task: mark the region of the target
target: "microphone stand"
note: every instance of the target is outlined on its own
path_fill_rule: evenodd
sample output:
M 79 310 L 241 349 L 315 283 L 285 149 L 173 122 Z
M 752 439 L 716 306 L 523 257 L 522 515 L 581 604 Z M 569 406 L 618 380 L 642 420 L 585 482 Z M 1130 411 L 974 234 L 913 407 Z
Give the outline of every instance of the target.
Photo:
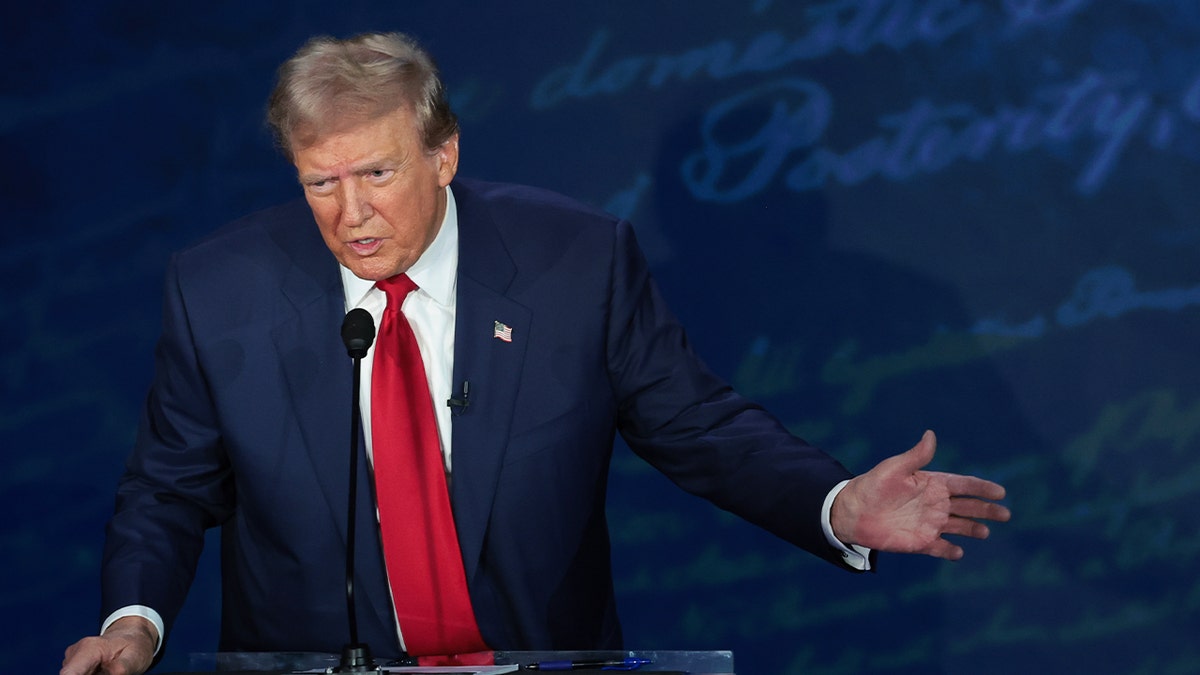
M 351 415 L 350 470 L 345 583 L 350 635 L 350 642 L 343 647 L 341 662 L 334 672 L 369 672 L 380 670 L 371 655 L 369 645 L 359 642 L 354 586 L 358 468 L 360 421 L 361 414 L 359 401 L 361 377 L 361 356 L 353 356 L 353 377 Z
M 360 403 L 361 363 L 375 337 L 374 321 L 369 312 L 359 307 L 346 314 L 341 333 L 349 355 L 353 360 L 353 376 L 351 409 L 350 468 L 345 581 L 350 640 L 343 648 L 339 666 L 328 671 L 334 673 L 389 673 L 377 665 L 371 654 L 369 645 L 359 641 L 354 586 L 359 443 L 361 415 Z M 407 663 L 412 659 L 402 651 L 400 661 Z

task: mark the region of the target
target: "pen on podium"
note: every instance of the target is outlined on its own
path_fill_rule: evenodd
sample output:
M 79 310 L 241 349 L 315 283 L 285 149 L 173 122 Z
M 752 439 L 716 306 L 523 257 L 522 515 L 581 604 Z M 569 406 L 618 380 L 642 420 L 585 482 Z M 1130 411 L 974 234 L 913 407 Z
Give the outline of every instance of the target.
M 615 671 L 626 670 L 635 670 L 641 666 L 651 664 L 650 659 L 630 657 L 616 660 L 558 660 L 544 661 L 528 664 L 527 669 L 543 671 L 564 671 L 590 669 L 611 670 Z

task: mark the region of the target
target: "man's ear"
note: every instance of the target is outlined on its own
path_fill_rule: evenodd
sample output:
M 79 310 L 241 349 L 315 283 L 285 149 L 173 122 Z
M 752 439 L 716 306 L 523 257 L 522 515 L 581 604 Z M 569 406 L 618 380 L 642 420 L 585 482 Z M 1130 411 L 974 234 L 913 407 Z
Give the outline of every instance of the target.
M 457 133 L 445 141 L 436 151 L 438 166 L 439 182 L 442 187 L 448 186 L 456 174 L 459 158 L 459 136 Z

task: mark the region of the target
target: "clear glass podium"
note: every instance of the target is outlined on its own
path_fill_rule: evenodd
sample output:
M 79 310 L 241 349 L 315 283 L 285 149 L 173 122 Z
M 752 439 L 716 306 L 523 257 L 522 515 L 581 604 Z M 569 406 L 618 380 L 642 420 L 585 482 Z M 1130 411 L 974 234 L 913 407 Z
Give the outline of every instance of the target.
M 623 651 L 496 651 L 495 665 L 517 665 L 519 673 L 534 673 L 551 671 L 526 669 L 530 665 L 564 661 L 577 663 L 614 662 L 626 659 L 644 659 L 650 663 L 628 670 L 605 670 L 612 673 L 686 673 L 690 675 L 733 675 L 735 671 L 732 651 L 627 650 Z M 327 672 L 339 665 L 340 656 L 333 654 L 298 652 L 219 652 L 191 654 L 189 661 L 190 673 L 224 672 L 229 673 L 315 673 Z M 380 661 L 379 665 L 388 671 L 401 672 L 395 665 Z M 417 672 L 454 672 L 422 667 Z

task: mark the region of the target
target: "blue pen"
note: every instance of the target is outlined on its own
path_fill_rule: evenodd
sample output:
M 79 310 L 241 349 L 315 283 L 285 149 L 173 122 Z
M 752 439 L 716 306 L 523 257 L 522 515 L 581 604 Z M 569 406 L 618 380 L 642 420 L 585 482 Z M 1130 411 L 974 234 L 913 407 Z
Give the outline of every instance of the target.
M 545 661 L 529 664 L 527 669 L 546 671 L 565 671 L 587 669 L 594 669 L 618 671 L 630 671 L 651 663 L 649 659 L 631 657 L 623 659 L 583 661 L 561 660 Z

